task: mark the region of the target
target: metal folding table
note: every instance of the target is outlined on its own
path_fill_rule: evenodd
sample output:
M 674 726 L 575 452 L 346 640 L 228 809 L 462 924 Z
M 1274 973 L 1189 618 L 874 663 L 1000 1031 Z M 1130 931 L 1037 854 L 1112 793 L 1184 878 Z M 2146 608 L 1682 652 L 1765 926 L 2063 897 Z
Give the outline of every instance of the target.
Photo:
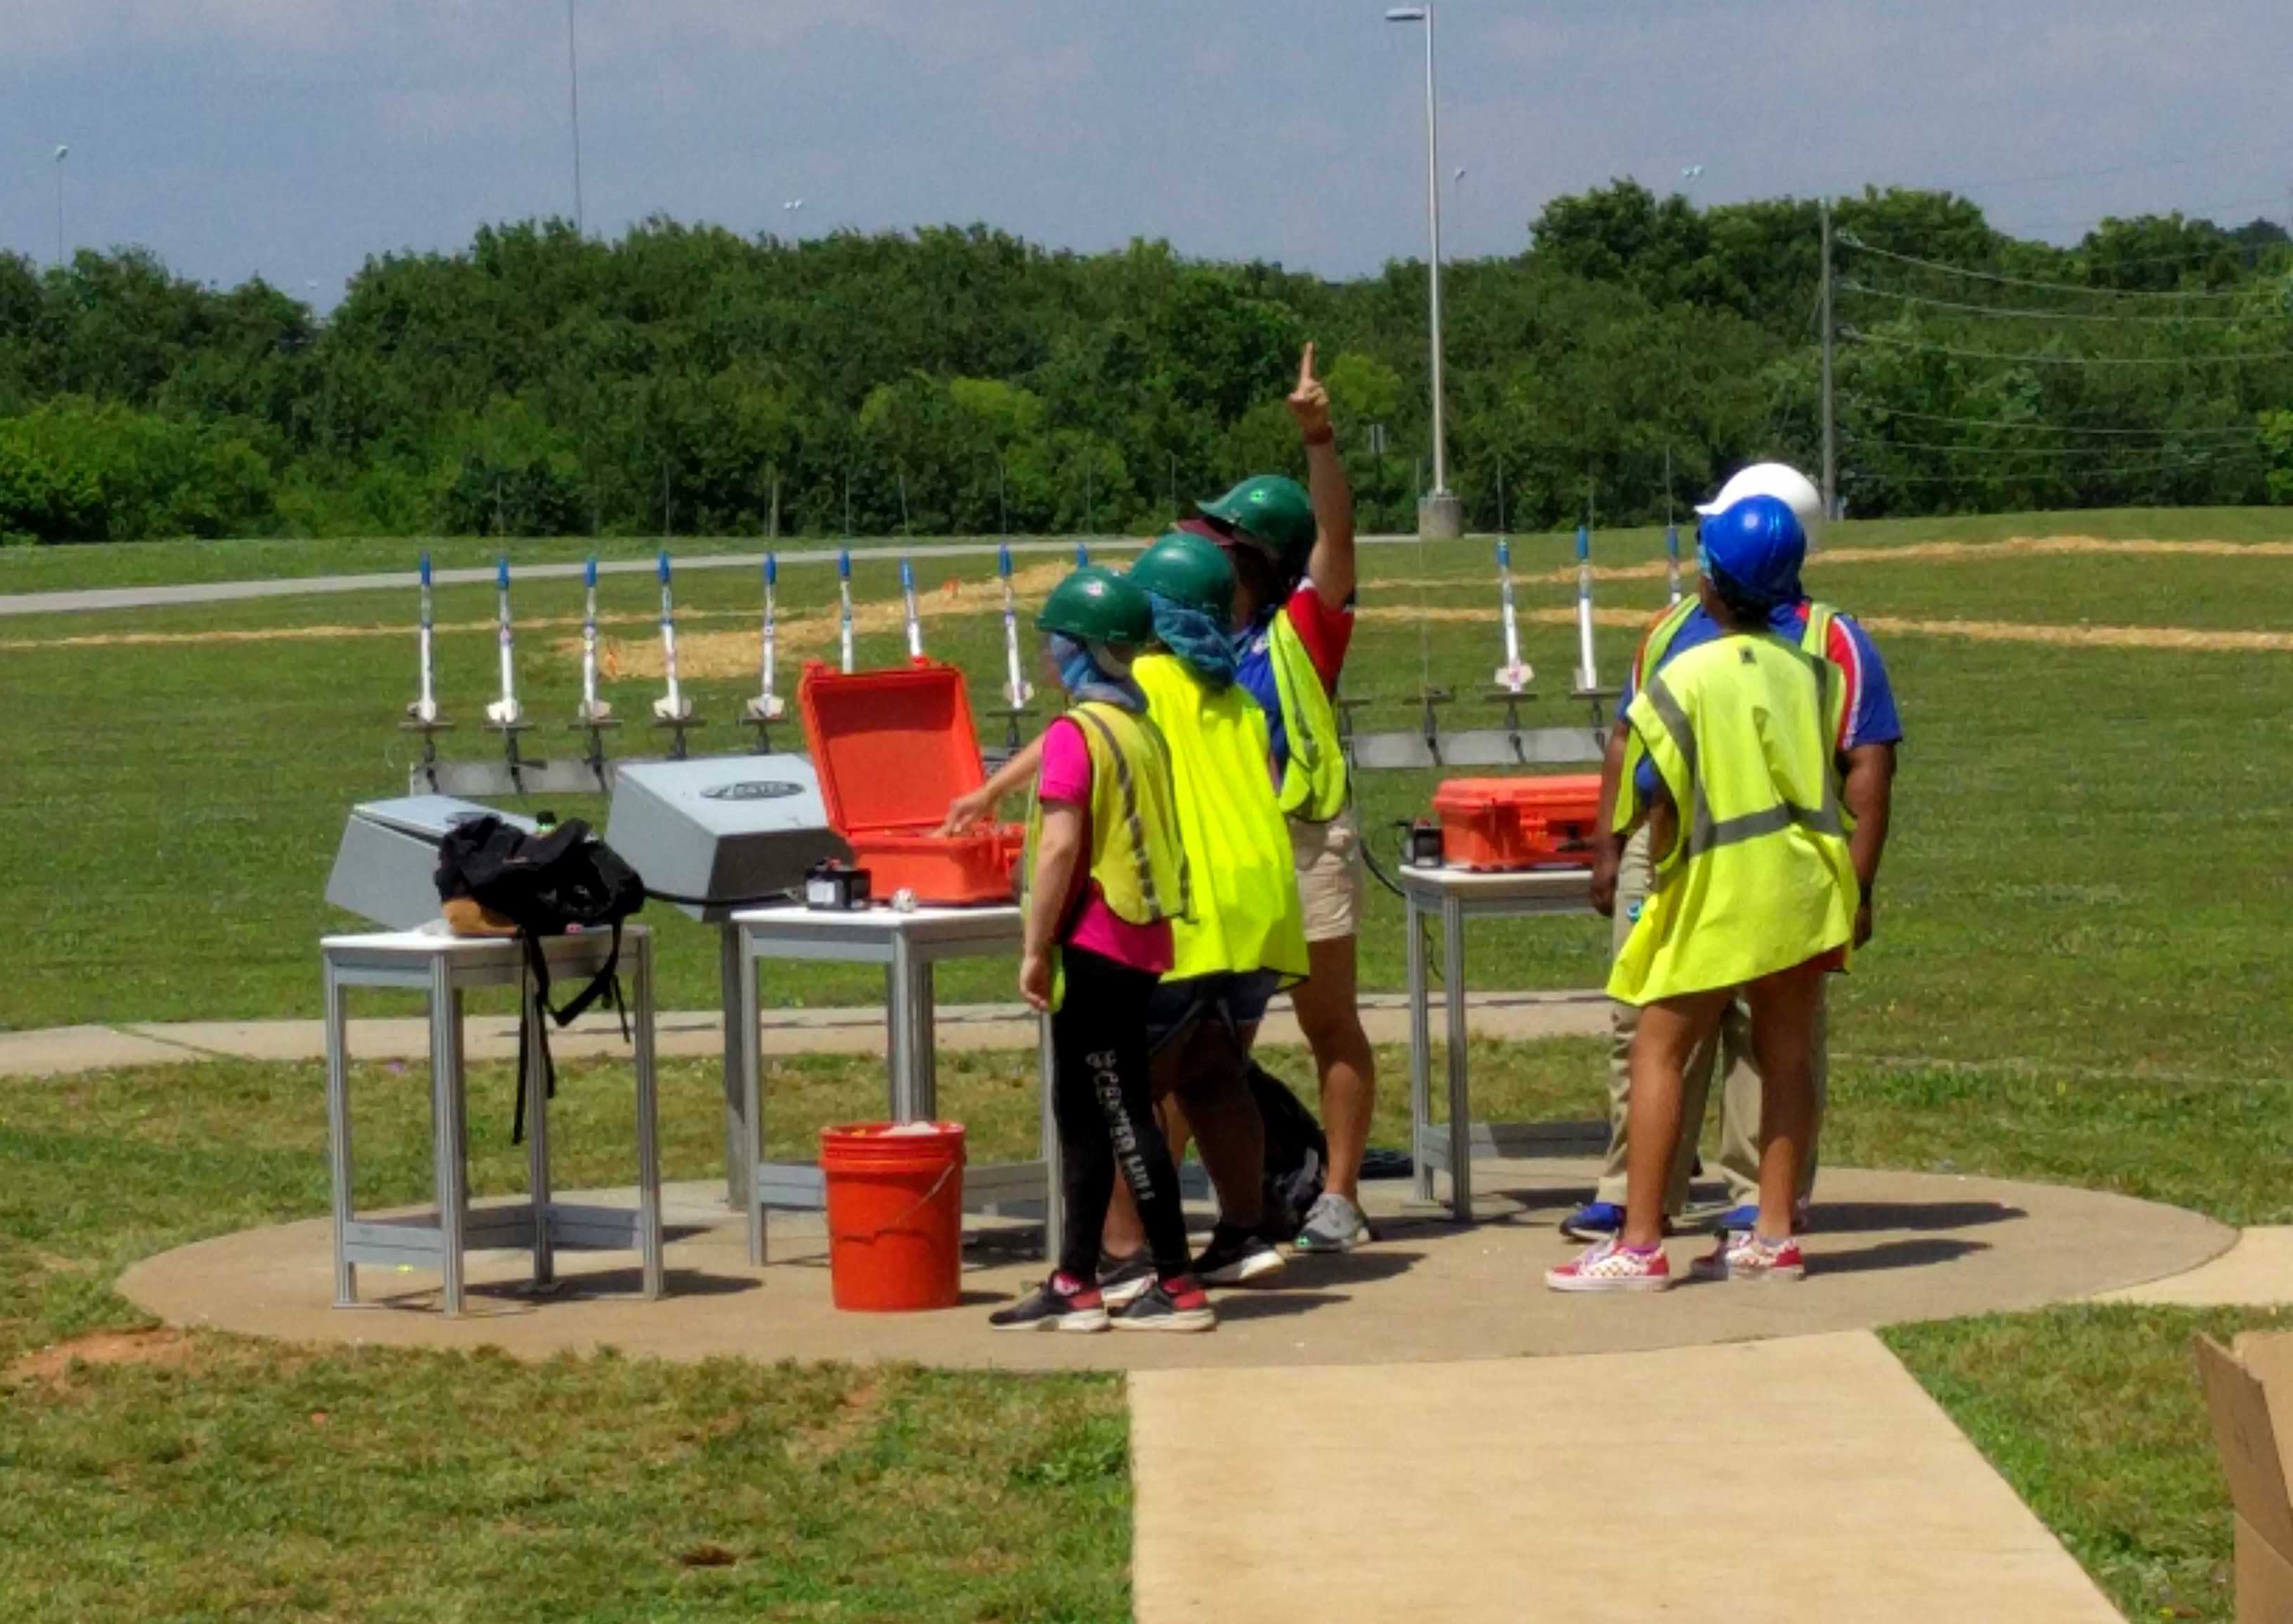
M 813 1162 L 773 1162 L 764 1156 L 758 965 L 766 960 L 877 964 L 886 968 L 887 1017 L 887 1111 L 893 1121 L 931 1119 L 936 1113 L 933 966 L 944 959 L 1016 954 L 1024 937 L 1020 909 L 1008 906 L 925 907 L 904 912 L 881 906 L 844 913 L 791 905 L 735 911 L 728 923 L 739 941 L 737 1013 L 728 1006 L 728 1059 L 740 1079 L 738 1100 L 728 1097 L 727 1151 L 750 1164 L 744 1192 L 735 1168 L 730 1183 L 747 1211 L 750 1263 L 766 1261 L 766 1208 L 819 1209 L 824 1203 L 824 1176 Z M 1001 1165 L 966 1165 L 963 1203 L 968 1210 L 998 1210 L 1041 1202 L 1048 1254 L 1057 1256 L 1061 1219 L 1056 1130 L 1052 1116 L 1052 1058 L 1048 1019 L 1039 1022 L 1041 1159 Z
M 1532 1154 L 1555 1147 L 1552 1133 L 1534 1124 L 1474 1124 L 1470 1107 L 1465 996 L 1465 920 L 1471 917 L 1590 913 L 1590 872 L 1580 869 L 1485 872 L 1404 864 L 1394 871 L 1406 901 L 1406 958 L 1410 1024 L 1411 1144 L 1415 1196 L 1422 1202 L 1434 1200 L 1434 1173 L 1445 1169 L 1451 1177 L 1451 1216 L 1461 1222 L 1471 1218 L 1471 1161 L 1476 1157 Z M 1422 926 L 1430 916 L 1438 916 L 1442 938 L 1447 1102 L 1446 1123 L 1435 1124 L 1431 1116 L 1429 968 Z
M 336 1306 L 358 1306 L 356 1265 L 416 1266 L 441 1273 L 445 1314 L 460 1315 L 465 1301 L 465 1253 L 471 1248 L 528 1248 L 537 1289 L 555 1281 L 554 1248 L 628 1248 L 640 1253 L 644 1296 L 657 1299 L 663 1290 L 661 1196 L 658 1150 L 651 932 L 635 925 L 624 927 L 620 966 L 628 983 L 634 1053 L 637 1203 L 635 1209 L 556 1201 L 550 1192 L 548 1106 L 524 945 L 512 939 L 454 937 L 429 928 L 322 938 Z M 435 1212 L 414 1216 L 361 1220 L 354 1212 L 345 993 L 353 987 L 419 991 L 428 995 Z M 523 1204 L 470 1208 L 464 1083 L 464 998 L 467 990 L 518 987 L 525 1030 L 529 1200 Z M 601 932 L 545 939 L 544 956 L 555 984 L 579 983 L 596 973 L 610 949 L 610 934 Z

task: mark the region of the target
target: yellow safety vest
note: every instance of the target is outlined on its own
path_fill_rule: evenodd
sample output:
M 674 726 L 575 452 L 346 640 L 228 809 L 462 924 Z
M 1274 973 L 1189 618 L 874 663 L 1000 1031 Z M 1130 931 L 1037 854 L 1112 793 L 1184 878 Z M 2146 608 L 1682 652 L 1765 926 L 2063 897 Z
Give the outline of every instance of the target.
M 1281 809 L 1287 816 L 1309 823 L 1327 823 L 1342 812 L 1349 801 L 1349 776 L 1341 741 L 1336 712 L 1285 607 L 1276 614 L 1268 630 L 1268 652 L 1288 742 L 1288 759 L 1277 797 Z
M 1179 834 L 1168 751 L 1152 721 L 1104 702 L 1085 702 L 1065 713 L 1083 736 L 1091 763 L 1090 815 L 1090 844 L 1086 874 L 1112 913 L 1127 923 L 1141 926 L 1183 917 L 1191 910 L 1189 869 Z M 1022 909 L 1032 890 L 1042 823 L 1040 795 L 1031 797 L 1022 872 Z M 1054 958 L 1052 1007 L 1058 1010 L 1064 1002 L 1064 966 Z
M 1732 634 L 1685 652 L 1644 679 L 1626 715 L 1632 732 L 1623 773 L 1628 786 L 1642 755 L 1653 763 L 1678 811 L 1679 830 L 1668 850 L 1651 853 L 1655 880 L 1643 910 L 1612 967 L 1608 994 L 1629 1005 L 1743 984 L 1849 944 L 1860 893 L 1845 835 L 1852 821 L 1844 810 L 1834 745 L 1844 707 L 1844 682 L 1830 662 L 1767 634 Z M 1615 826 L 1620 833 L 1633 819 L 1631 797 L 1619 796 Z
M 1700 607 L 1700 599 L 1691 594 L 1671 607 L 1652 624 L 1635 654 L 1633 675 L 1634 691 L 1644 686 L 1649 675 L 1662 666 L 1670 647 L 1687 621 Z M 1799 644 L 1803 652 L 1828 660 L 1828 631 L 1838 612 L 1829 606 L 1810 599 L 1808 602 L 1808 618 Z
M 1180 838 L 1190 863 L 1192 913 L 1173 922 L 1175 963 L 1170 979 L 1269 968 L 1292 980 L 1306 975 L 1308 962 L 1291 841 L 1270 780 L 1265 715 L 1239 684 L 1213 691 L 1169 653 L 1142 655 L 1133 665 L 1132 675 L 1146 697 L 1149 715 L 1169 748 Z

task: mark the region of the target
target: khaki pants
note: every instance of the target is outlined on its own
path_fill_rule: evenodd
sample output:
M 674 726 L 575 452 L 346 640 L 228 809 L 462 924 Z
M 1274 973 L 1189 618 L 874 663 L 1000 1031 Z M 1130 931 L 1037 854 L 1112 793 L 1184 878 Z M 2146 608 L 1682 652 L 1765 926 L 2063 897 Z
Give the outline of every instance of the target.
M 1752 1057 L 1747 1012 L 1740 998 L 1726 1012 L 1719 1032 L 1692 1054 L 1683 1078 L 1681 1135 L 1665 1194 L 1665 1212 L 1675 1216 L 1687 1204 L 1691 1168 L 1706 1109 L 1715 1063 L 1725 1063 L 1718 1164 L 1732 1206 L 1757 1202 L 1762 1081 Z M 1629 1054 L 1640 1012 L 1635 1006 L 1612 1002 L 1609 1082 L 1611 1136 L 1595 1200 L 1621 1205 L 1625 1201 Z M 1619 867 L 1611 951 L 1620 950 L 1651 885 L 1649 835 L 1643 828 L 1628 844 Z M 1817 1131 L 1803 1160 L 1798 1192 L 1803 1199 L 1811 1192 L 1817 1168 L 1817 1148 L 1827 1092 L 1827 998 L 1819 998 L 1812 1067 Z

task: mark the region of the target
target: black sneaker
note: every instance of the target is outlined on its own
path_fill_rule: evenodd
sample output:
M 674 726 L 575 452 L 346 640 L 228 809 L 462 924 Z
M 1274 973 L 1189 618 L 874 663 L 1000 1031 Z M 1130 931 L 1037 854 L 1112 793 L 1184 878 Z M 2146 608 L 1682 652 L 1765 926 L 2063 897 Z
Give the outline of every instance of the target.
M 1036 1331 L 1100 1332 L 1107 1329 L 1110 1322 L 1101 1292 L 1072 1281 L 1057 1273 L 1025 1297 L 989 1315 L 991 1329 L 1000 1331 Z
M 1254 1233 L 1220 1223 L 1214 1227 L 1210 1243 L 1195 1261 L 1194 1272 L 1205 1284 L 1238 1285 L 1265 1278 L 1281 1271 L 1286 1264 L 1281 1251 Z
M 1125 1259 L 1103 1254 L 1099 1261 L 1098 1285 L 1106 1307 L 1117 1310 L 1135 1301 L 1153 1286 L 1157 1277 L 1149 1256 L 1144 1251 Z
M 1203 1332 L 1216 1329 L 1216 1316 L 1206 1293 L 1192 1276 L 1182 1276 L 1168 1281 L 1155 1281 L 1126 1308 L 1114 1315 L 1114 1328 L 1121 1331 Z

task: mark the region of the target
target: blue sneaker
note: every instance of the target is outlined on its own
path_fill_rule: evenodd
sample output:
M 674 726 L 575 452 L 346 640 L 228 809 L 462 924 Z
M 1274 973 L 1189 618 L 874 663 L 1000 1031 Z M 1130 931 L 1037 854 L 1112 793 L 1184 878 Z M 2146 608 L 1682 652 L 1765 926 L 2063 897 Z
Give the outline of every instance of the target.
M 1713 1220 L 1711 1225 L 1713 1232 L 1722 1235 L 1755 1231 L 1759 1214 L 1759 1206 L 1755 1201 L 1739 1205 L 1727 1210 Z M 1805 1197 L 1795 1201 L 1792 1229 L 1795 1235 L 1805 1233 L 1809 1226 L 1810 1203 Z
M 1562 1234 L 1571 1240 L 1592 1242 L 1616 1236 L 1621 1232 L 1625 1216 L 1624 1208 L 1618 1204 L 1596 1200 L 1587 1204 L 1563 1220 L 1560 1227 Z

